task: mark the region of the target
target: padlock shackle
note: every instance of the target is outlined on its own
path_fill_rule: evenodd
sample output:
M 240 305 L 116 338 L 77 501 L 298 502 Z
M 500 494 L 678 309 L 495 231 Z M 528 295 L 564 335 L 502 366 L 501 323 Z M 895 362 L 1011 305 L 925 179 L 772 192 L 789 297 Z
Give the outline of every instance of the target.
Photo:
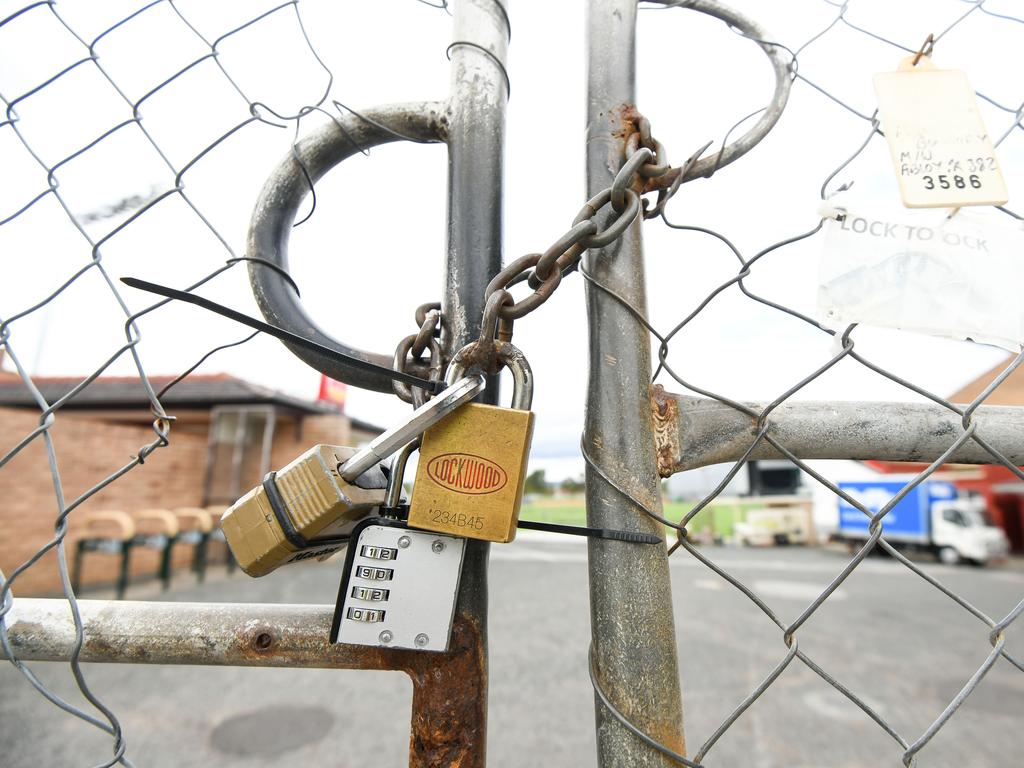
M 514 383 L 514 389 L 511 407 L 518 410 L 530 410 L 532 404 L 534 381 L 532 370 L 524 354 L 516 347 L 509 342 L 494 340 L 496 359 L 511 371 Z M 466 375 L 466 370 L 475 364 L 475 357 L 478 353 L 477 342 L 472 342 L 459 350 L 453 358 L 446 373 L 446 381 L 449 385 Z
M 387 458 L 460 406 L 472 400 L 485 389 L 485 378 L 480 375 L 460 377 L 431 400 L 418 407 L 400 424 L 382 433 L 337 468 L 340 477 L 347 482 L 355 482 L 357 478 L 380 461 Z
M 386 508 L 393 509 L 400 505 L 404 478 L 408 461 L 414 451 L 418 450 L 420 443 L 420 438 L 416 438 L 401 449 L 395 456 L 391 464 L 384 504 Z

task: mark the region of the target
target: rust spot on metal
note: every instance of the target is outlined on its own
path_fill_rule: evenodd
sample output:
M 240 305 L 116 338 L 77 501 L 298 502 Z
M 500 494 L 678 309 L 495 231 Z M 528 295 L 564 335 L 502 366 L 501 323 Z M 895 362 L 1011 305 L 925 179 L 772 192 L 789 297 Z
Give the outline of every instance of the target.
M 655 192 L 670 187 L 680 172 L 680 168 L 671 168 L 664 174 L 659 176 L 646 179 L 640 192 L 644 193 Z
M 47 628 L 43 623 L 23 620 L 18 620 L 10 627 L 9 632 L 10 643 L 15 649 L 20 650 L 22 645 L 29 645 L 28 641 L 37 637 L 45 636 L 47 632 Z
M 621 127 L 612 132 L 612 136 L 622 139 L 623 141 L 627 140 L 629 136 L 637 131 L 637 122 L 641 116 L 635 104 L 627 103 L 622 105 L 620 111 Z
M 668 477 L 672 475 L 676 464 L 676 457 L 680 455 L 679 436 L 679 410 L 678 401 L 671 393 L 667 393 L 662 385 L 654 385 L 651 390 L 651 403 L 658 472 L 661 477 Z
M 464 352 L 460 355 L 460 359 L 467 370 L 477 366 L 488 374 L 496 374 L 500 371 L 501 367 L 498 363 L 497 349 L 494 343 L 487 344 L 478 339 L 474 344 L 468 345 Z
M 481 768 L 485 765 L 487 668 L 481 628 L 477 619 L 466 613 L 460 613 L 453 625 L 449 651 L 442 656 L 430 653 L 409 653 L 404 668 L 411 678 L 414 685 L 410 742 L 410 766 L 417 768 Z
M 621 119 L 623 123 L 624 136 L 637 131 L 636 124 L 641 116 L 641 114 L 634 103 L 624 103 L 621 108 Z
M 240 650 L 242 656 L 249 659 L 257 659 L 279 653 L 279 644 L 278 633 L 271 627 L 263 625 L 250 630 L 245 634 Z

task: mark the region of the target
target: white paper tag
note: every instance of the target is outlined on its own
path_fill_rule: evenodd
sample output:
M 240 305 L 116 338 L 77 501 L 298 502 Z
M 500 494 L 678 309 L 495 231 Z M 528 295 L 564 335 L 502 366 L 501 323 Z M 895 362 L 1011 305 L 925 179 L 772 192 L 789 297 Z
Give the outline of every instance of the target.
M 991 140 L 979 113 L 975 96 L 964 72 L 957 70 L 939 70 L 926 58 L 921 58 L 917 66 L 913 66 L 911 57 L 901 63 L 899 71 L 874 75 L 874 83 L 882 124 L 890 149 L 904 205 L 909 208 L 949 207 L 1004 204 L 1008 199 L 1008 193 Z
M 938 212 L 906 212 L 872 214 L 864 210 L 848 210 L 843 221 L 830 221 L 826 227 L 825 249 L 820 264 L 818 305 L 822 321 L 831 328 L 840 329 L 851 323 L 862 323 L 996 345 L 1018 353 L 1024 340 L 1024 303 L 1021 299 L 1021 287 L 1024 283 L 1024 226 L 1001 214 L 982 210 L 962 211 L 950 220 Z

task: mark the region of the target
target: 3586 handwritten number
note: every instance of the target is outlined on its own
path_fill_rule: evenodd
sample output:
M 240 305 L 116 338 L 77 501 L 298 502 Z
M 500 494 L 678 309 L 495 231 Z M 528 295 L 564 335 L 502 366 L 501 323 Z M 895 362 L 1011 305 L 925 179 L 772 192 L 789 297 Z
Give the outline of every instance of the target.
M 958 189 L 965 189 L 969 184 L 971 188 L 978 189 L 982 187 L 982 183 L 978 175 L 972 174 L 966 178 L 960 175 L 939 175 L 935 177 L 928 175 L 922 177 L 925 184 L 925 189 L 932 190 L 936 188 L 936 181 L 938 187 L 942 189 L 950 189 L 952 185 Z

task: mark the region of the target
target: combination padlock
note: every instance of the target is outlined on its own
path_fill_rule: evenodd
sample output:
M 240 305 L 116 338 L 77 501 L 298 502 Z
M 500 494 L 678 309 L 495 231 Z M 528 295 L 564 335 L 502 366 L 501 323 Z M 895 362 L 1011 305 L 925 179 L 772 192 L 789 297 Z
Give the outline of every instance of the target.
M 453 378 L 451 385 L 429 402 L 414 410 L 406 422 L 383 433 L 363 449 L 326 445 L 314 446 L 280 471 L 268 473 L 261 484 L 240 498 L 222 517 L 221 525 L 231 551 L 242 570 L 253 577 L 266 575 L 280 566 L 313 558 L 322 559 L 332 555 L 344 547 L 356 524 L 385 502 L 389 476 L 380 462 L 417 437 L 432 424 L 452 413 L 482 390 L 484 385 L 483 376 Z
M 441 652 L 448 649 L 464 554 L 465 539 L 413 529 L 397 517 L 373 517 L 360 522 L 353 532 L 346 556 L 331 632 L 331 642 Z M 410 444 L 393 462 L 385 509 L 400 514 L 401 487 L 406 459 L 415 444 Z
M 504 543 L 514 540 L 523 493 L 528 455 L 533 431 L 534 415 L 529 409 L 532 403 L 533 383 L 530 367 L 522 353 L 508 342 L 495 342 L 498 359 L 512 371 L 515 386 L 511 409 L 473 402 L 447 416 L 423 434 L 408 521 L 412 527 L 466 537 Z M 472 345 L 457 353 L 448 369 L 447 378 L 451 382 L 463 375 L 466 357 Z

